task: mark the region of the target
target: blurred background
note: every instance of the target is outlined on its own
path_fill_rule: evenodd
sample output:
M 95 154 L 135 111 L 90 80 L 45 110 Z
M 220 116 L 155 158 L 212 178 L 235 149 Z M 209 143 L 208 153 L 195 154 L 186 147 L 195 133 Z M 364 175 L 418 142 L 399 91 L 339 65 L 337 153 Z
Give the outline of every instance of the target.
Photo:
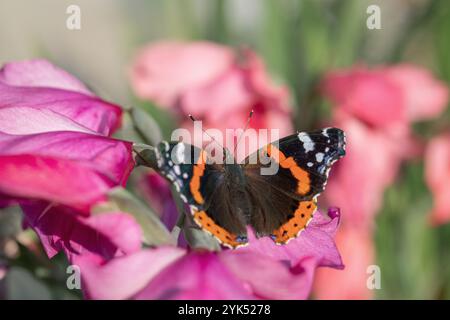
M 376 68 L 404 63 L 422 66 L 448 87 L 450 73 L 450 2 L 445 0 L 277 0 L 168 0 L 164 1 L 138 0 L 130 1 L 120 0 L 72 1 L 60 0 L 0 0 L 0 63 L 39 57 L 48 59 L 81 79 L 101 97 L 125 106 L 132 105 L 141 107 L 155 118 L 167 138 L 175 125 L 171 114 L 153 103 L 136 98 L 130 83 L 130 72 L 138 50 L 151 42 L 162 40 L 211 41 L 237 48 L 250 48 L 262 57 L 274 82 L 288 86 L 293 112 L 292 122 L 296 129 L 306 130 L 318 127 L 323 123 L 332 121 L 333 102 L 317 90 L 325 74 L 337 69 L 351 70 L 356 64 Z M 418 155 L 402 162 L 395 176 L 382 190 L 382 198 L 366 235 L 368 245 L 361 245 L 361 251 L 371 256 L 366 260 L 381 269 L 381 289 L 368 290 L 364 279 L 353 287 L 350 280 L 344 294 L 323 289 L 332 285 L 340 271 L 333 271 L 333 277 L 320 273 L 313 298 L 440 299 L 450 299 L 450 225 L 446 223 L 432 224 L 429 215 L 433 207 L 433 197 L 424 177 L 424 158 L 419 150 Z M 21 231 L 20 214 L 9 208 L 0 217 L 0 283 L 7 298 L 44 297 L 63 299 L 80 297 L 80 293 L 69 291 L 65 286 L 65 259 L 60 256 L 50 263 L 30 235 Z M 450 128 L 450 109 L 446 109 L 433 119 L 414 122 L 410 127 L 422 143 Z M 81 30 L 66 29 L 67 7 L 74 4 L 81 8 Z M 369 30 L 366 25 L 368 5 L 378 5 L 381 10 L 381 29 Z M 351 253 L 351 248 L 362 242 L 361 238 L 341 236 L 342 246 L 349 248 L 344 255 L 344 264 L 359 263 Z M 6 277 L 1 265 L 13 266 Z M 365 274 L 368 265 L 365 261 L 361 272 Z

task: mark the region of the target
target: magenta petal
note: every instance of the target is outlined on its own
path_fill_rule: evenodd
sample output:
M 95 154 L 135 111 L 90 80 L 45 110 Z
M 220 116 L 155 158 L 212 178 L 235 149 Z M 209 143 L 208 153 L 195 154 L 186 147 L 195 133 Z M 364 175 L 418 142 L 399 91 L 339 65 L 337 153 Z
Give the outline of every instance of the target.
M 281 260 L 288 261 L 293 267 L 306 258 L 314 258 L 317 262 L 317 266 L 325 266 L 337 268 L 343 268 L 342 260 L 334 241 L 334 237 L 339 221 L 339 215 L 333 219 L 326 219 L 320 212 L 316 212 L 311 222 L 301 234 L 296 238 L 291 240 L 288 244 L 281 246 L 275 244 L 273 240 L 268 237 L 255 238 L 253 231 L 249 228 L 249 245 L 238 250 L 245 252 L 253 252 L 265 255 L 276 260 Z
M 48 87 L 69 90 L 90 95 L 92 94 L 83 83 L 65 71 L 42 59 L 35 59 L 26 61 L 12 62 L 5 65 L 0 71 L 0 82 L 13 86 L 34 87 Z
M 131 215 L 119 212 L 103 214 L 89 217 L 83 217 L 77 212 L 68 208 L 59 206 L 53 207 L 45 203 L 36 203 L 32 204 L 21 205 L 25 215 L 25 223 L 36 231 L 47 253 L 50 258 L 63 249 L 69 258 L 75 255 L 91 253 L 98 255 L 105 259 L 110 259 L 118 255 L 131 253 L 140 250 L 141 246 L 142 232 L 139 225 Z
M 92 171 L 97 171 L 102 173 L 117 184 L 123 184 L 126 180 L 134 165 L 134 161 L 132 158 L 132 146 L 130 142 L 121 141 L 97 135 L 88 134 L 77 132 L 49 132 L 40 134 L 28 135 L 12 135 L 0 133 L 0 155 L 15 155 L 28 154 L 36 156 L 52 157 L 57 158 L 76 161 L 81 167 L 91 168 Z
M 82 278 L 82 287 L 86 297 L 92 299 L 126 299 L 131 297 L 145 287 L 152 278 L 169 265 L 181 257 L 186 251 L 173 247 L 162 247 L 152 250 L 143 250 L 129 255 L 114 259 L 104 264 L 99 264 L 95 257 L 87 255 L 77 256 L 71 261 L 80 267 Z M 175 279 L 171 279 L 168 280 L 171 284 Z
M 81 166 L 74 161 L 70 160 L 65 160 L 39 156 L 25 155 L 17 155 L 13 156 L 0 156 L 0 193 L 16 198 L 46 199 L 46 200 L 75 207 L 81 209 L 87 209 L 91 204 L 103 199 L 107 191 L 114 186 L 113 181 L 94 169 Z
M 221 259 L 225 264 L 241 281 L 249 286 L 255 296 L 265 299 L 307 299 L 310 294 L 317 262 L 314 258 L 306 258 L 299 262 L 296 267 L 291 269 L 285 264 L 280 261 L 269 259 L 264 255 L 256 254 L 247 252 L 231 251 L 227 251 L 220 255 Z
M 0 122 L 0 127 L 4 132 L 15 134 L 32 133 L 61 130 L 61 126 L 68 127 L 64 130 L 74 130 L 79 131 L 90 130 L 108 136 L 120 126 L 121 108 L 116 105 L 106 102 L 96 97 L 79 81 L 64 71 L 55 67 L 46 61 L 39 60 L 6 64 L 0 71 L 0 110 L 4 112 L 12 112 L 12 114 L 1 114 L 0 119 L 7 116 L 14 121 L 4 128 L 4 123 Z M 59 118 L 59 121 L 44 121 L 46 117 Z M 23 110 L 14 108 L 27 108 L 26 117 L 22 117 Z M 35 115 L 32 110 L 41 113 Z M 13 132 L 14 129 L 22 132 Z M 7 111 L 1 109 L 12 109 Z M 18 124 L 14 127 L 14 123 Z
M 191 252 L 186 255 L 160 272 L 142 291 L 135 296 L 136 299 L 200 299 L 204 300 L 221 299 L 249 299 L 253 298 L 245 287 L 221 261 L 215 253 L 207 252 Z

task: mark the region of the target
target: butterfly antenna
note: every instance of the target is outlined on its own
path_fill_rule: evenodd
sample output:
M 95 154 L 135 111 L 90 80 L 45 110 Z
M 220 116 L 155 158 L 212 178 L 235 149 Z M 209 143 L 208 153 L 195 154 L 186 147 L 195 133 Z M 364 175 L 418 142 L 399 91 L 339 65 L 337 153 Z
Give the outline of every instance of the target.
M 246 122 L 243 132 L 240 135 L 234 148 L 233 154 L 235 154 L 236 151 L 241 139 L 245 132 L 248 128 L 249 125 L 254 112 L 255 111 L 251 110 Z
M 209 134 L 202 128 L 203 133 L 204 133 L 214 141 L 226 152 L 226 149 L 213 137 Z M 197 121 L 190 113 L 188 116 L 193 122 Z

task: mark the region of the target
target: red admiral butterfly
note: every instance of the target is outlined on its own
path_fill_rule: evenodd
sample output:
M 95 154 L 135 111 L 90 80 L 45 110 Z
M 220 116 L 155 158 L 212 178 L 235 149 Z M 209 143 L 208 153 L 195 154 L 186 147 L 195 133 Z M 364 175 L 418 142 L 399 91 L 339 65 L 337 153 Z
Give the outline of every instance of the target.
M 333 163 L 345 155 L 345 135 L 342 130 L 335 128 L 328 128 L 315 132 L 300 132 L 281 139 L 262 148 L 258 152 L 278 164 L 278 172 L 273 175 L 261 175 L 261 169 L 270 165 L 262 163 L 259 156 L 252 164 L 252 155 L 246 158 L 242 164 L 231 163 L 217 164 L 209 162 L 206 151 L 182 142 L 174 143 L 163 142 L 158 145 L 158 166 L 160 173 L 173 183 L 183 201 L 189 205 L 193 219 L 199 227 L 211 234 L 227 247 L 234 248 L 247 244 L 246 226 L 250 224 L 258 237 L 269 236 L 278 244 L 286 244 L 289 240 L 298 236 L 311 220 L 317 207 L 316 198 L 324 190 L 330 169 Z

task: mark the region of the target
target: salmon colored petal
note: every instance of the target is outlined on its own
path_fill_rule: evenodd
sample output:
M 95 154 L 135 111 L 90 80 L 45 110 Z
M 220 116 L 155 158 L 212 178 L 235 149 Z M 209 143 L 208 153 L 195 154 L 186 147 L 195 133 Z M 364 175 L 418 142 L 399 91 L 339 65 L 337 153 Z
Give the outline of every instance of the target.
M 425 154 L 425 179 L 433 195 L 434 205 L 430 218 L 433 223 L 438 224 L 448 223 L 450 220 L 450 157 L 450 133 L 444 133 L 432 139 L 427 146 Z
M 206 42 L 194 42 L 190 43 L 176 42 L 159 42 L 150 45 L 142 49 L 138 54 L 131 70 L 131 79 L 133 88 L 139 97 L 150 99 L 156 102 L 162 106 L 169 107 L 173 106 L 178 98 L 185 90 L 197 87 L 206 83 L 214 79 L 220 75 L 234 63 L 235 57 L 232 51 L 226 47 L 217 44 Z
M 374 250 L 371 230 L 359 229 L 342 227 L 337 234 L 336 241 L 345 265 L 345 270 L 335 270 L 328 268 L 321 268 L 317 270 L 314 287 L 314 293 L 317 299 L 369 299 L 373 297 L 373 291 L 369 290 L 367 286 L 367 282 L 369 275 L 367 272 L 369 266 L 374 264 Z

